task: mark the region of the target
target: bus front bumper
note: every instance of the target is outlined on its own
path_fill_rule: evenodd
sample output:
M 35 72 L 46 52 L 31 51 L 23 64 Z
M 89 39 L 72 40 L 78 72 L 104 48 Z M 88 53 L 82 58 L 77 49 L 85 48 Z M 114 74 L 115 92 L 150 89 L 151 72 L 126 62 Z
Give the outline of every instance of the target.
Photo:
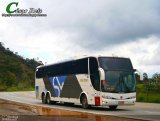
M 104 99 L 101 101 L 101 105 L 104 106 L 117 105 L 134 105 L 136 101 L 136 98 L 132 99 L 120 100 L 108 99 Z

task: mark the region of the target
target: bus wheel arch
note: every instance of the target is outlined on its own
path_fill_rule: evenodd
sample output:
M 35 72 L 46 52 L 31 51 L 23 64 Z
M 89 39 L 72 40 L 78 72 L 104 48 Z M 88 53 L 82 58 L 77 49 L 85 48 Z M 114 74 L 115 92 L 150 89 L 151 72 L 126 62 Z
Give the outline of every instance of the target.
M 82 108 L 84 108 L 85 109 L 89 107 L 88 103 L 88 99 L 86 94 L 84 93 L 83 92 L 80 96 L 80 103 L 82 104 Z
M 43 105 L 44 104 L 46 104 L 46 97 L 45 92 L 42 92 L 41 97 Z

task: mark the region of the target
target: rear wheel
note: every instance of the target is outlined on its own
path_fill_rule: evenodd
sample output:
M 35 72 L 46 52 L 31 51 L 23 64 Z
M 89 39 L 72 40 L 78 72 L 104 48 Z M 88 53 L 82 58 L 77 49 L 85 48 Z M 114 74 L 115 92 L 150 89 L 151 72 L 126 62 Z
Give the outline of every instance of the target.
M 112 110 L 115 110 L 118 106 L 110 106 L 108 107 Z
M 51 104 L 51 102 L 49 93 L 47 93 L 46 98 L 46 102 L 47 104 Z
M 83 95 L 81 99 L 82 108 L 86 109 L 87 107 L 88 109 L 88 103 L 86 95 Z
M 46 104 L 46 98 L 44 93 L 42 93 L 42 103 L 45 104 Z

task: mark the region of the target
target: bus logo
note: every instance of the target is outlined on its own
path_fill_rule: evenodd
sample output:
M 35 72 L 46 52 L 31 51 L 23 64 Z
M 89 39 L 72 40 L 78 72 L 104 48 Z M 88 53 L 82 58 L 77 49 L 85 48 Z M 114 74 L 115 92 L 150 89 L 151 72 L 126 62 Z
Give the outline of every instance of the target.
M 53 89 L 54 89 L 54 92 L 57 97 L 59 97 L 61 93 L 64 83 L 64 82 L 66 78 L 66 76 L 61 76 L 59 77 L 50 77 L 49 79 Z

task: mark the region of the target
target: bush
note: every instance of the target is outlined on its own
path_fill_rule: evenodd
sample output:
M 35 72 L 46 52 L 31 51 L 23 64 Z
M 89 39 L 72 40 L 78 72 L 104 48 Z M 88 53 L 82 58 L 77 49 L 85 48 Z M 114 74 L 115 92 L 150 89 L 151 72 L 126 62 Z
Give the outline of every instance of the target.
M 156 86 L 158 85 L 153 84 L 147 85 L 149 84 L 145 85 L 147 84 L 138 84 L 137 87 L 137 102 L 143 102 L 156 103 L 160 103 L 160 94 L 158 88 Z

